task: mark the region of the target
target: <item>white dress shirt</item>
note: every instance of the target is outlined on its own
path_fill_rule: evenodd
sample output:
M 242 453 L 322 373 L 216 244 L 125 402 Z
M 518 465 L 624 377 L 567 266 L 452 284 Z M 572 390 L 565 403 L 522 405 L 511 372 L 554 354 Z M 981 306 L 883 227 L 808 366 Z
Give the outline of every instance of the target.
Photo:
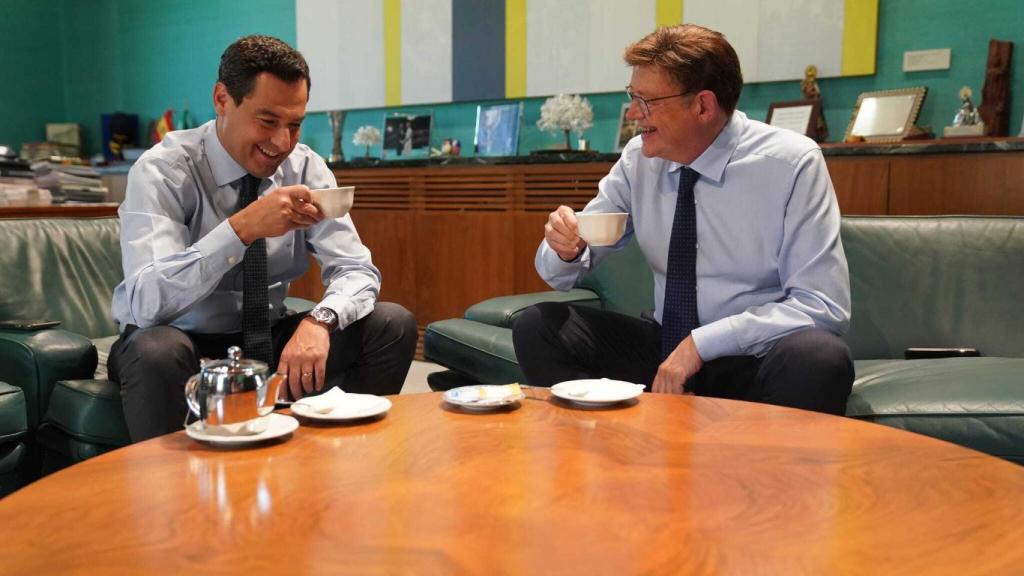
M 700 326 L 691 333 L 702 360 L 738 355 L 764 356 L 778 339 L 801 329 L 818 326 L 840 335 L 848 328 L 851 307 L 848 269 L 840 238 L 840 216 L 834 191 L 819 145 L 802 135 L 749 119 L 737 110 L 710 147 L 689 166 L 701 175 L 694 189 L 697 213 L 697 297 Z M 543 241 L 534 262 L 540 275 L 555 289 L 571 289 L 610 252 L 623 248 L 634 235 L 654 275 L 655 318 L 660 322 L 662 317 L 669 243 L 677 198 L 681 164 L 663 159 L 642 156 L 642 141 L 640 136 L 631 139 L 609 174 L 600 182 L 598 195 L 586 205 L 585 212 L 629 212 L 626 235 L 614 247 L 588 247 L 578 259 L 566 263 Z
M 171 132 L 156 146 L 145 152 L 129 172 L 125 199 L 119 209 L 124 280 L 115 288 L 111 312 L 123 331 L 129 323 L 143 328 L 169 324 L 189 332 L 209 334 L 239 332 L 241 327 L 243 270 L 242 261 L 246 248 L 226 219 L 237 212 L 240 180 L 247 171 L 230 156 L 217 137 L 215 119 L 198 128 Z M 307 271 L 310 252 L 320 263 L 326 293 L 320 304 L 338 313 L 340 330 L 370 313 L 379 294 L 381 275 L 371 262 L 370 252 L 361 242 L 349 216 L 336 219 L 325 219 L 312 227 L 267 239 L 267 255 L 271 322 L 275 322 L 286 314 L 284 303 L 289 283 Z M 270 178 L 262 180 L 260 196 L 275 188 L 302 183 L 311 189 L 336 187 L 335 178 L 321 157 L 300 143 Z

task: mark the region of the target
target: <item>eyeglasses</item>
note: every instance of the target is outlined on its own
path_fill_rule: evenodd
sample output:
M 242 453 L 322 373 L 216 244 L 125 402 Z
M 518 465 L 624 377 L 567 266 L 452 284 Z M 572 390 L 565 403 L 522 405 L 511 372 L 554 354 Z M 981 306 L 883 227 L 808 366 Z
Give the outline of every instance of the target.
M 684 92 L 682 93 L 659 97 L 653 98 L 644 98 L 633 93 L 631 87 L 627 86 L 625 89 L 627 95 L 631 101 L 637 102 L 640 109 L 644 117 L 650 116 L 650 103 L 667 99 L 687 96 L 693 94 L 695 91 Z

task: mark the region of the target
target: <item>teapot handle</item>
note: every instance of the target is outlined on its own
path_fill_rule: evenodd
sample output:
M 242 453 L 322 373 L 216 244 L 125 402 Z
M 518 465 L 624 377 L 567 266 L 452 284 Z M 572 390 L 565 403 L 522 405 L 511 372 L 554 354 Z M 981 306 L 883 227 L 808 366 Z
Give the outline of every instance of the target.
M 191 412 L 201 419 L 205 419 L 205 398 L 197 398 L 197 392 L 199 396 L 206 396 L 198 391 L 199 374 L 191 376 L 186 382 L 185 387 L 185 398 Z

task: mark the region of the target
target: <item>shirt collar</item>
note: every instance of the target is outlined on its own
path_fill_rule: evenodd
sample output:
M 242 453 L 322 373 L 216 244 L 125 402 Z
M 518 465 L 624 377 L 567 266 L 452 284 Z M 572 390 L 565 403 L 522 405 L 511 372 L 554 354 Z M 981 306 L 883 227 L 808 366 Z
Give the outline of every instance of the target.
M 700 174 L 702 178 L 706 178 L 721 184 L 725 168 L 739 144 L 741 134 L 748 117 L 742 112 L 735 109 L 726 125 L 707 149 L 695 160 L 688 166 Z M 671 162 L 669 168 L 670 173 L 679 170 L 683 165 L 677 162 Z
M 244 176 L 247 172 L 238 162 L 234 160 L 223 146 L 217 133 L 216 120 L 211 120 L 205 126 L 205 132 L 203 136 L 204 146 L 208 162 L 216 184 L 219 187 L 227 186 Z

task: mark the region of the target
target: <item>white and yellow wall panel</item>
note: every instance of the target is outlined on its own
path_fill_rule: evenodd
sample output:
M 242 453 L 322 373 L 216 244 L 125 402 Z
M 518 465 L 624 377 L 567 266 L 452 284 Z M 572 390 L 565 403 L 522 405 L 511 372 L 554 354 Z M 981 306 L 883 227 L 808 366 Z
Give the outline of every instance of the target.
M 738 53 L 746 82 L 801 79 L 807 64 L 817 65 L 820 77 L 873 74 L 875 67 L 878 0 L 551 0 L 296 0 L 298 46 L 310 63 L 313 85 L 310 110 L 344 109 L 552 95 L 556 93 L 587 93 L 619 91 L 628 83 L 630 72 L 621 59 L 626 47 L 659 26 L 680 22 L 697 23 L 723 32 Z

